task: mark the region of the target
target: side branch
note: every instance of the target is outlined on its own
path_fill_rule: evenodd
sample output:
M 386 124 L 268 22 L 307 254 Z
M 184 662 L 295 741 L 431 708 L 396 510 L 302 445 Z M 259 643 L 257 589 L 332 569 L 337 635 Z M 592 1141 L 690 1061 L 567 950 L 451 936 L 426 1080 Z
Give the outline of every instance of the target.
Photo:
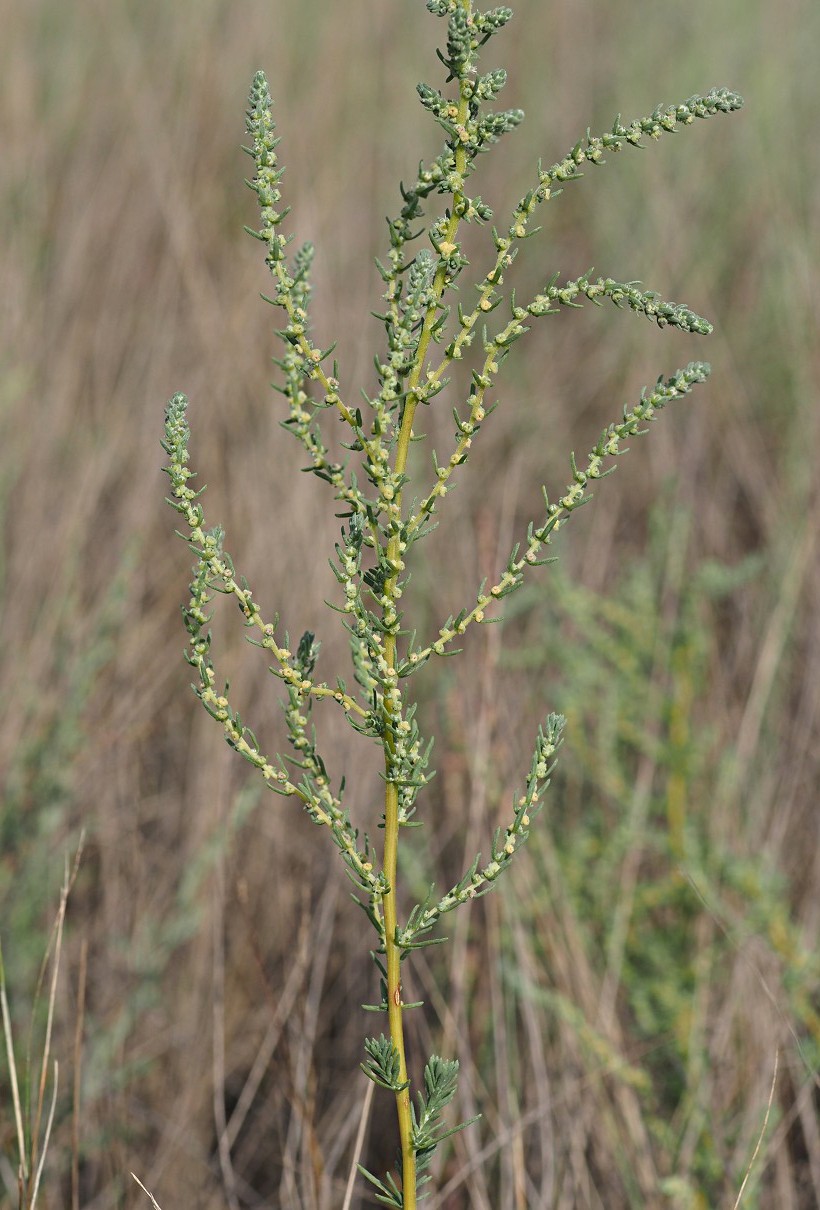
M 337 377 L 325 373 L 321 363 L 333 352 L 333 346 L 325 350 L 313 345 L 307 334 L 307 315 L 300 290 L 300 266 L 298 262 L 293 276 L 289 273 L 285 254 L 290 238 L 279 233 L 278 228 L 290 210 L 279 211 L 275 208 L 281 198 L 279 186 L 283 170 L 279 168 L 276 150 L 279 140 L 275 136 L 275 125 L 272 115 L 272 101 L 266 77 L 261 70 L 253 78 L 246 118 L 247 131 L 252 138 L 252 147 L 246 149 L 256 164 L 255 180 L 246 182 L 259 198 L 261 225 L 259 230 L 247 229 L 249 234 L 260 240 L 267 248 L 266 262 L 277 287 L 277 293 L 267 301 L 285 309 L 289 322 L 286 331 L 281 334 L 285 343 L 297 356 L 297 365 L 291 368 L 303 379 L 319 382 L 324 392 L 324 407 L 336 409 L 363 448 L 367 449 L 368 445 L 358 410 L 350 410 L 340 397 Z
M 181 535 L 197 558 L 197 580 L 204 595 L 209 588 L 235 597 L 248 627 L 256 628 L 263 636 L 257 644 L 273 655 L 278 665 L 270 670 L 289 686 L 298 689 L 300 693 L 317 698 L 331 698 L 347 711 L 353 711 L 364 717 L 367 713 L 356 700 L 338 688 L 334 689 L 325 684 L 315 684 L 304 676 L 291 651 L 277 643 L 275 634 L 278 618 L 271 622 L 265 622 L 244 576 L 237 580 L 232 559 L 222 548 L 223 531 L 218 527 L 207 531 L 203 510 L 198 498 L 204 489 L 196 493 L 187 483 L 196 476 L 190 468 L 188 446 L 190 431 L 186 417 L 188 402 L 186 395 L 177 394 L 170 400 L 166 410 L 165 435 L 162 445 L 171 462 L 163 470 L 171 479 L 172 497 L 167 498 L 170 505 L 184 517 L 190 531 L 189 536 Z M 201 607 L 205 595 L 198 602 L 192 601 L 190 611 L 191 623 L 201 628 L 209 621 Z
M 446 348 L 442 362 L 427 374 L 428 383 L 433 386 L 441 380 L 454 360 L 459 360 L 471 343 L 476 325 L 502 300 L 499 292 L 504 273 L 512 264 L 521 241 L 538 231 L 529 227 L 530 221 L 538 206 L 562 193 L 561 186 L 583 177 L 581 166 L 587 162 L 595 166 L 604 165 L 606 151 L 618 152 L 628 146 L 642 148 L 644 136 L 656 141 L 665 133 L 674 133 L 700 119 L 738 110 L 743 106 L 743 97 L 727 88 L 716 88 L 704 95 L 695 95 L 677 105 L 667 107 L 660 105 L 649 115 L 623 125 L 618 116 L 609 132 L 594 136 L 588 131 L 564 158 L 545 169 L 539 166 L 538 181 L 519 201 L 515 208 L 506 235 L 495 230 L 496 257 L 494 264 L 476 287 L 478 299 L 472 310 L 459 312 L 459 330 Z
M 513 307 L 513 323 L 495 338 L 496 345 L 503 341 L 505 348 L 524 333 L 519 323 L 528 315 L 535 317 L 556 313 L 560 306 L 581 307 L 578 297 L 585 298 L 600 306 L 606 298 L 619 307 L 626 306 L 634 312 L 654 321 L 661 327 L 671 326 L 690 333 L 708 335 L 712 333 L 712 325 L 687 307 L 664 299 L 655 291 L 642 291 L 638 281 L 620 283 L 611 278 L 592 278 L 593 269 L 561 286 L 557 285 L 559 275 L 556 273 L 546 287 L 525 308 Z
M 549 785 L 556 751 L 560 744 L 565 720 L 562 715 L 550 714 L 544 727 L 539 729 L 525 791 L 515 799 L 513 819 L 504 831 L 497 829 L 493 841 L 490 862 L 481 867 L 479 854 L 466 874 L 437 902 L 417 905 L 410 914 L 407 925 L 400 933 L 398 941 L 405 951 L 435 943 L 421 938 L 433 928 L 441 916 L 469 901 L 487 893 L 529 837 L 530 824 L 542 808 L 544 795 Z
M 484 337 L 485 358 L 481 370 L 473 372 L 473 385 L 468 400 L 470 411 L 465 420 L 454 410 L 456 425 L 455 448 L 447 463 L 435 466 L 436 482 L 419 505 L 415 516 L 408 520 L 406 538 L 411 541 L 420 536 L 439 499 L 446 495 L 450 479 L 456 468 L 466 461 L 474 437 L 480 429 L 481 423 L 493 408 L 485 405 L 486 394 L 513 344 L 530 330 L 524 321 L 529 317 L 537 318 L 558 313 L 561 307 L 581 308 L 578 298 L 585 298 L 600 306 L 606 298 L 619 308 L 625 307 L 654 321 L 661 327 L 674 327 L 693 334 L 708 335 L 713 331 L 711 323 L 687 307 L 664 299 L 655 291 L 642 291 L 636 281 L 621 283 L 611 278 L 593 278 L 591 270 L 577 278 L 569 281 L 562 286 L 557 285 L 558 274 L 554 275 L 546 287 L 525 307 L 512 306 L 512 319 L 492 338 Z
M 167 502 L 186 518 L 190 531 L 187 543 L 197 556 L 189 604 L 183 611 L 185 624 L 192 645 L 185 658 L 198 671 L 200 683 L 193 688 L 208 713 L 222 725 L 227 743 L 260 771 L 268 787 L 281 795 L 299 798 L 315 823 L 328 827 L 357 885 L 366 892 L 372 904 L 382 898 L 387 886 L 384 876 L 373 873 L 373 856 L 366 836 L 363 849 L 358 848 L 358 834 L 340 800 L 332 791 L 324 764 L 307 732 L 307 719 L 302 712 L 315 697 L 330 696 L 348 710 L 367 714 L 358 703 L 340 690 L 314 685 L 310 679 L 317 649 L 311 634 L 304 635 L 296 655 L 278 645 L 273 634 L 276 625 L 264 623 L 247 585 L 237 583 L 230 558 L 222 550 L 222 530 L 205 530 L 203 510 L 194 491 L 186 485 L 194 473 L 189 469 L 187 444 L 191 434 L 186 421 L 187 398 L 176 394 L 169 403 L 166 414 L 166 437 L 162 444 L 171 461 L 164 469 L 171 479 L 173 496 Z M 215 592 L 235 596 L 248 626 L 258 625 L 264 637 L 260 645 L 273 652 L 280 666 L 272 671 L 287 683 L 288 697 L 287 715 L 291 740 L 300 758 L 294 762 L 303 774 L 298 784 L 289 776 L 282 756 L 272 761 L 262 752 L 256 737 L 229 704 L 227 685 L 221 694 L 216 688 L 216 672 L 210 657 L 211 637 L 206 628 L 211 617 L 205 611 Z
M 705 381 L 710 373 L 709 364 L 701 362 L 692 362 L 665 381 L 661 377 L 650 393 L 644 391 L 638 404 L 631 409 L 625 408 L 623 420 L 609 425 L 588 455 L 586 466 L 581 471 L 572 457 L 573 479 L 558 502 L 550 503 L 545 490 L 546 518 L 538 528 L 531 522 L 528 529 L 526 550 L 519 558 L 520 545 L 514 547 L 501 579 L 487 590 L 483 583 L 478 592 L 475 605 L 448 619 L 432 644 L 409 653 L 398 669 L 400 676 L 406 676 L 415 671 L 433 655 L 447 656 L 457 654 L 450 646 L 454 639 L 461 637 L 472 623 L 497 620 L 486 616 L 485 611 L 495 602 L 509 595 L 521 585 L 527 568 L 542 565 L 553 560 L 544 557 L 543 548 L 551 544 L 552 536 L 578 507 L 588 500 L 590 482 L 604 477 L 614 469 L 602 470 L 604 459 L 617 457 L 627 451 L 620 446 L 624 440 L 647 431 L 642 425 L 652 420 L 662 408 L 688 394 L 694 386 Z

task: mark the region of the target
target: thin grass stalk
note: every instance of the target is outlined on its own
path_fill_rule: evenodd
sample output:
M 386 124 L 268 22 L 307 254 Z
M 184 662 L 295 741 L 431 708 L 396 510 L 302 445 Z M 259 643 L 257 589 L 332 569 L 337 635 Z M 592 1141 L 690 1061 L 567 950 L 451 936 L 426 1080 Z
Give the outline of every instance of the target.
M 151 1202 L 152 1210 L 161 1210 L 161 1208 L 153 1195 L 145 1186 L 137 1176 L 133 1172 L 130 1174 L 137 1184 L 146 1194 Z
M 18 1166 L 18 1180 L 21 1186 L 28 1178 L 24 1127 L 14 1051 L 11 1018 L 7 995 L 4 964 L 2 954 L 2 943 L 0 943 L 0 1007 L 3 1025 L 17 1139 L 19 1161 Z
M 54 956 L 50 983 L 45 1036 L 42 1054 L 36 1106 L 31 1138 L 30 1179 L 32 1171 L 36 1169 L 34 1189 L 30 1192 L 30 1208 L 34 1208 L 51 1128 L 56 1100 L 56 1085 L 58 1066 L 54 1062 L 54 1086 L 50 1111 L 43 1140 L 43 1149 L 40 1155 L 39 1147 L 51 1044 L 65 918 L 69 896 L 77 876 L 84 843 L 84 832 L 80 838 L 73 865 L 70 869 L 66 857 L 64 877 L 58 910 L 50 941 L 43 962 L 35 1003 L 39 997 L 39 988 L 52 952 Z
M 360 1116 L 360 1120 L 354 1145 L 353 1155 L 345 1191 L 344 1199 L 341 1210 L 350 1210 L 361 1158 L 370 1117 L 370 1113 L 375 1086 L 372 1081 L 368 1081 Z
M 738 1210 L 753 1168 L 765 1137 L 766 1132 L 773 1103 L 778 1074 L 779 1056 L 779 1048 L 775 1053 L 772 1078 L 767 1105 L 763 1122 L 753 1153 L 739 1189 L 737 1197 L 733 1206 L 733 1210 Z
M 87 970 L 88 942 L 83 938 L 80 953 L 80 968 L 78 978 L 77 1013 L 74 1040 L 74 1082 L 72 1112 L 72 1155 L 71 1178 L 71 1202 L 72 1210 L 80 1210 L 79 1191 L 79 1168 L 81 1125 L 81 1096 L 82 1074 L 83 1040 Z
M 55 1059 L 53 1070 L 52 1093 L 49 1110 L 43 1137 L 43 1143 L 40 1155 L 29 1206 L 29 1210 L 35 1210 L 43 1171 L 48 1151 L 48 1147 L 51 1135 L 56 1105 L 59 1080 L 59 1063 Z

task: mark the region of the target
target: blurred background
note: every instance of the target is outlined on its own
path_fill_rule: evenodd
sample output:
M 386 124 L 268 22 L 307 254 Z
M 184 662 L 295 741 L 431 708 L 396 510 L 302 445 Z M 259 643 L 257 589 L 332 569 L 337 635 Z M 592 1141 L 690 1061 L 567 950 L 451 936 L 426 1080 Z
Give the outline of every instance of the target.
M 503 222 L 542 159 L 552 164 L 582 136 L 722 84 L 746 95 L 746 109 L 616 157 L 550 204 L 510 279 L 524 299 L 558 270 L 640 280 L 715 322 L 709 340 L 657 329 L 632 314 L 591 307 L 541 320 L 501 373 L 495 412 L 434 536 L 418 551 L 409 609 L 428 635 L 501 566 L 549 491 L 566 484 L 570 449 L 582 455 L 643 387 L 696 357 L 713 362 L 712 380 L 652 426 L 554 545 L 559 558 L 510 603 L 505 624 L 471 634 L 466 658 L 430 666 L 414 681 L 438 772 L 404 856 L 405 911 L 433 880 L 449 886 L 503 821 L 546 712 L 565 711 L 568 733 L 544 813 L 507 885 L 447 922 L 450 940 L 407 965 L 414 1074 L 431 1050 L 462 1060 L 459 1112 L 485 1115 L 441 1156 L 431 1208 L 693 1208 L 732 1207 L 747 1173 L 743 1207 L 808 1208 L 820 1204 L 820 867 L 817 798 L 820 751 L 817 264 L 820 221 L 819 7 L 808 0 L 698 0 L 662 6 L 644 0 L 516 0 L 514 20 L 483 61 L 510 71 L 502 103 L 524 107 L 528 120 L 483 161 L 472 184 Z M 331 681 L 346 657 L 327 560 L 339 532 L 328 492 L 302 465 L 270 382 L 278 317 L 258 299 L 268 284 L 260 249 L 241 229 L 256 219 L 242 144 L 247 86 L 259 66 L 272 82 L 291 232 L 316 244 L 314 331 L 323 347 L 336 340 L 345 392 L 372 387 L 381 289 L 372 261 L 387 248 L 384 216 L 398 211 L 398 183 L 439 148 L 438 129 L 416 102 L 415 82 L 443 83 L 433 51 L 445 29 L 420 3 L 161 0 L 0 0 L 0 314 L 0 611 L 0 935 L 20 1070 L 43 1051 L 44 1008 L 35 991 L 68 857 L 86 837 L 64 937 L 52 1049 L 62 1071 L 40 1207 L 145 1207 L 134 1171 L 164 1208 L 372 1206 L 366 1189 L 343 1201 L 366 1090 L 358 1066 L 378 987 L 337 853 L 292 804 L 265 794 L 190 693 L 179 607 L 186 598 L 190 556 L 173 532 L 159 445 L 165 400 L 178 389 L 191 396 L 192 460 L 208 490 L 204 505 L 267 614 L 323 639 L 321 674 Z M 282 742 L 276 687 L 231 610 L 216 609 L 214 662 L 267 749 Z M 376 834 L 381 783 L 333 714 L 317 715 L 333 775 L 350 772 L 349 806 Z M 15 1132 L 6 1059 L 0 1061 L 0 1201 L 16 1202 Z M 379 1171 L 393 1162 L 393 1106 L 376 1091 L 362 1158 Z M 451 399 L 441 397 L 423 420 L 440 452 L 451 444 Z M 476 271 L 487 264 L 485 244 L 470 238 Z

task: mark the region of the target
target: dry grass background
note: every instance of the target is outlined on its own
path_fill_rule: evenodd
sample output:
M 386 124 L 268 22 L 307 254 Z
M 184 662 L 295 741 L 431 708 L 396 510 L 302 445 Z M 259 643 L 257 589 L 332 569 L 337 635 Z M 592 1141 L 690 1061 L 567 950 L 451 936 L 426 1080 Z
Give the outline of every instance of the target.
M 431 1207 L 731 1207 L 762 1127 L 776 1053 L 781 1053 L 771 1116 L 743 1205 L 794 1210 L 820 1205 L 818 726 L 820 683 L 818 528 L 818 97 L 814 60 L 820 12 L 809 0 L 699 0 L 671 7 L 627 0 L 517 0 L 515 24 L 493 50 L 511 73 L 505 102 L 524 106 L 529 121 L 487 161 L 479 191 L 500 213 L 522 193 L 537 155 L 557 159 L 583 132 L 724 82 L 747 95 L 748 110 L 616 162 L 557 202 L 518 277 L 524 290 L 557 268 L 642 278 L 716 321 L 709 347 L 594 308 L 550 320 L 521 352 L 499 410 L 416 579 L 415 607 L 428 627 L 497 565 L 537 504 L 540 483 L 563 484 L 569 448 L 583 449 L 643 384 L 701 354 L 716 366 L 710 385 L 636 448 L 562 540 L 563 573 L 549 573 L 508 624 L 475 637 L 469 659 L 419 683 L 425 720 L 440 729 L 429 833 L 404 872 L 421 889 L 432 867 L 442 881 L 488 840 L 540 715 L 564 707 L 571 725 L 552 799 L 517 885 L 451 925 L 451 944 L 413 966 L 413 986 L 428 1003 L 412 1046 L 460 1055 L 464 1110 L 485 1112 L 482 1125 L 458 1137 Z M 294 231 L 318 244 L 315 319 L 320 340 L 338 339 L 345 384 L 367 383 L 378 328 L 359 319 L 380 304 L 374 268 L 399 179 L 436 146 L 436 131 L 413 100 L 417 79 L 435 80 L 436 25 L 420 4 L 113 0 L 0 0 L 0 315 L 1 656 L 0 928 L 20 1038 L 67 850 L 86 828 L 86 854 L 69 915 L 56 1050 L 70 1073 L 81 943 L 88 945 L 77 1206 L 145 1206 L 128 1173 L 135 1170 L 164 1208 L 341 1206 L 365 1088 L 357 1070 L 374 980 L 339 863 L 287 803 L 263 799 L 188 692 L 179 614 L 188 565 L 163 499 L 159 441 L 164 400 L 180 387 L 193 398 L 194 458 L 235 557 L 268 609 L 325 638 L 326 676 L 343 654 L 321 601 L 335 590 L 324 558 L 337 534 L 321 485 L 303 476 L 267 385 L 275 319 L 256 294 L 266 286 L 258 249 L 240 230 L 254 215 L 239 151 L 247 83 L 260 65 L 272 81 Z M 276 735 L 275 696 L 235 627 L 218 620 L 218 648 L 252 725 Z M 71 1205 L 69 1096 L 61 1105 L 41 1205 Z M 378 1099 L 366 1146 L 371 1166 L 391 1162 L 392 1119 Z M 0 1083 L 0 1190 L 13 1197 L 13 1121 Z M 351 805 L 374 827 L 379 785 L 364 768 Z M 327 748 L 341 770 L 351 736 L 328 723 Z M 449 431 L 447 408 L 428 427 Z

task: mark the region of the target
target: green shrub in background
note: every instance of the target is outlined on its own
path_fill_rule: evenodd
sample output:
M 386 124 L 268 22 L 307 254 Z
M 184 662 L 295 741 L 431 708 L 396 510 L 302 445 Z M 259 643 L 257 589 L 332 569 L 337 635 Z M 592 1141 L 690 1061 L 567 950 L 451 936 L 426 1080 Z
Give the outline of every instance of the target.
M 312 246 L 305 245 L 289 258 L 279 210 L 281 178 L 268 83 L 260 71 L 254 78 L 247 117 L 262 226 L 252 233 L 263 243 L 274 286 L 269 302 L 284 312 L 280 366 L 288 414 L 283 423 L 301 444 L 308 469 L 329 485 L 342 525 L 332 566 L 341 591 L 332 608 L 349 634 L 352 679 L 326 683 L 316 673 L 320 644 L 309 630 L 293 643 L 276 615 L 267 617 L 224 547 L 222 529 L 207 526 L 190 467 L 187 398 L 177 394 L 168 405 L 165 440 L 173 506 L 187 524 L 184 536 L 197 558 L 185 623 L 190 642 L 187 658 L 198 674 L 197 694 L 232 746 L 253 765 L 273 792 L 298 801 L 339 848 L 358 899 L 376 934 L 374 956 L 381 992 L 373 1011 L 387 1015 L 387 1031 L 366 1039 L 363 1070 L 372 1081 L 395 1095 L 400 1153 L 397 1171 L 380 1177 L 365 1171 L 383 1205 L 412 1209 L 438 1143 L 467 1124 L 448 1125 L 444 1113 L 456 1090 L 458 1063 L 432 1053 L 419 1088 L 411 1087 L 406 1051 L 401 966 L 415 951 L 443 940 L 435 933 L 441 917 L 485 894 L 510 867 L 541 807 L 565 720 L 551 713 L 537 730 L 531 762 L 509 809 L 508 822 L 445 893 L 435 889 L 406 911 L 399 902 L 398 855 L 402 831 L 419 826 L 417 800 L 430 779 L 431 742 L 420 730 L 410 690 L 412 678 L 427 664 L 454 655 L 470 628 L 499 619 L 498 605 L 524 585 L 530 570 L 548 562 L 553 537 L 611 468 L 628 439 L 642 432 L 659 411 L 706 379 L 710 367 L 697 360 L 659 381 L 607 428 L 584 460 L 571 459 L 571 482 L 552 500 L 544 490 L 544 510 L 514 547 L 497 582 L 487 583 L 429 639 L 418 635 L 400 604 L 418 544 L 430 533 L 482 426 L 496 406 L 500 371 L 513 345 L 528 333 L 533 321 L 588 302 L 614 305 L 697 336 L 712 330 L 705 319 L 633 281 L 618 281 L 590 270 L 568 279 L 545 273 L 543 289 L 524 302 L 505 290 L 505 277 L 543 206 L 609 155 L 741 106 L 741 98 L 724 88 L 658 109 L 650 115 L 595 136 L 588 131 L 561 161 L 536 171 L 531 187 L 499 226 L 485 201 L 466 192 L 479 155 L 522 122 L 522 111 L 491 109 L 507 78 L 500 68 L 478 74 L 479 53 L 513 15 L 505 6 L 480 13 L 469 0 L 428 0 L 429 12 L 447 20 L 446 41 L 439 55 L 446 72 L 444 91 L 421 83 L 418 98 L 445 132 L 444 150 L 401 189 L 402 207 L 389 222 L 390 249 L 379 268 L 384 284 L 384 346 L 376 358 L 377 387 L 348 399 L 332 349 L 313 340 L 309 315 Z M 233 597 L 257 646 L 286 690 L 284 709 L 292 753 L 270 755 L 237 711 L 212 662 L 208 607 L 216 592 Z M 341 709 L 360 743 L 376 744 L 383 754 L 384 838 L 380 847 L 358 828 L 344 802 L 345 780 L 326 767 L 313 721 L 313 706 L 322 701 Z M 461 363 L 470 369 L 465 395 L 453 408 L 452 447 L 421 474 L 409 456 L 426 406 L 442 406 L 449 386 L 461 377 Z M 468 288 L 461 230 L 466 222 L 488 231 L 486 264 Z M 335 420 L 346 452 L 340 456 L 330 427 Z M 283 517 L 274 541 L 287 536 Z M 658 1006 L 645 1006 L 647 1021 Z
M 809 1081 L 818 1064 L 817 1019 L 813 1004 L 820 968 L 790 916 L 788 889 L 771 856 L 747 848 L 743 805 L 721 793 L 734 754 L 703 708 L 715 685 L 717 613 L 764 569 L 756 556 L 731 569 L 691 555 L 691 516 L 663 500 L 653 510 L 649 551 L 639 562 L 622 568 L 603 596 L 554 569 L 548 607 L 529 587 L 513 605 L 518 641 L 505 661 L 513 673 L 534 665 L 550 669 L 556 697 L 574 739 L 558 778 L 562 822 L 532 845 L 536 872 L 529 897 L 510 897 L 510 913 L 525 927 L 535 979 L 505 961 L 505 975 L 519 999 L 544 1004 L 593 1084 L 607 1071 L 615 1105 L 630 1107 L 616 1124 L 606 1091 L 601 1092 L 601 1147 L 615 1157 L 631 1205 L 646 1205 L 648 1167 L 673 1206 L 706 1207 L 732 1203 L 747 1169 L 761 1119 L 736 1092 L 720 1088 L 719 1071 L 748 1045 L 752 1052 L 763 1035 L 768 1061 L 775 1059 L 779 1034 L 787 1026 Z M 563 950 L 571 938 L 574 962 L 588 982 L 568 972 Z M 624 1062 L 619 1022 L 626 1021 L 633 1062 Z M 752 996 L 739 1006 L 737 983 L 750 977 Z M 743 1205 L 766 1205 L 751 1188 Z M 784 1126 L 776 1110 L 767 1122 L 771 1131 Z M 745 1024 L 747 1040 L 735 1037 L 737 1018 Z

